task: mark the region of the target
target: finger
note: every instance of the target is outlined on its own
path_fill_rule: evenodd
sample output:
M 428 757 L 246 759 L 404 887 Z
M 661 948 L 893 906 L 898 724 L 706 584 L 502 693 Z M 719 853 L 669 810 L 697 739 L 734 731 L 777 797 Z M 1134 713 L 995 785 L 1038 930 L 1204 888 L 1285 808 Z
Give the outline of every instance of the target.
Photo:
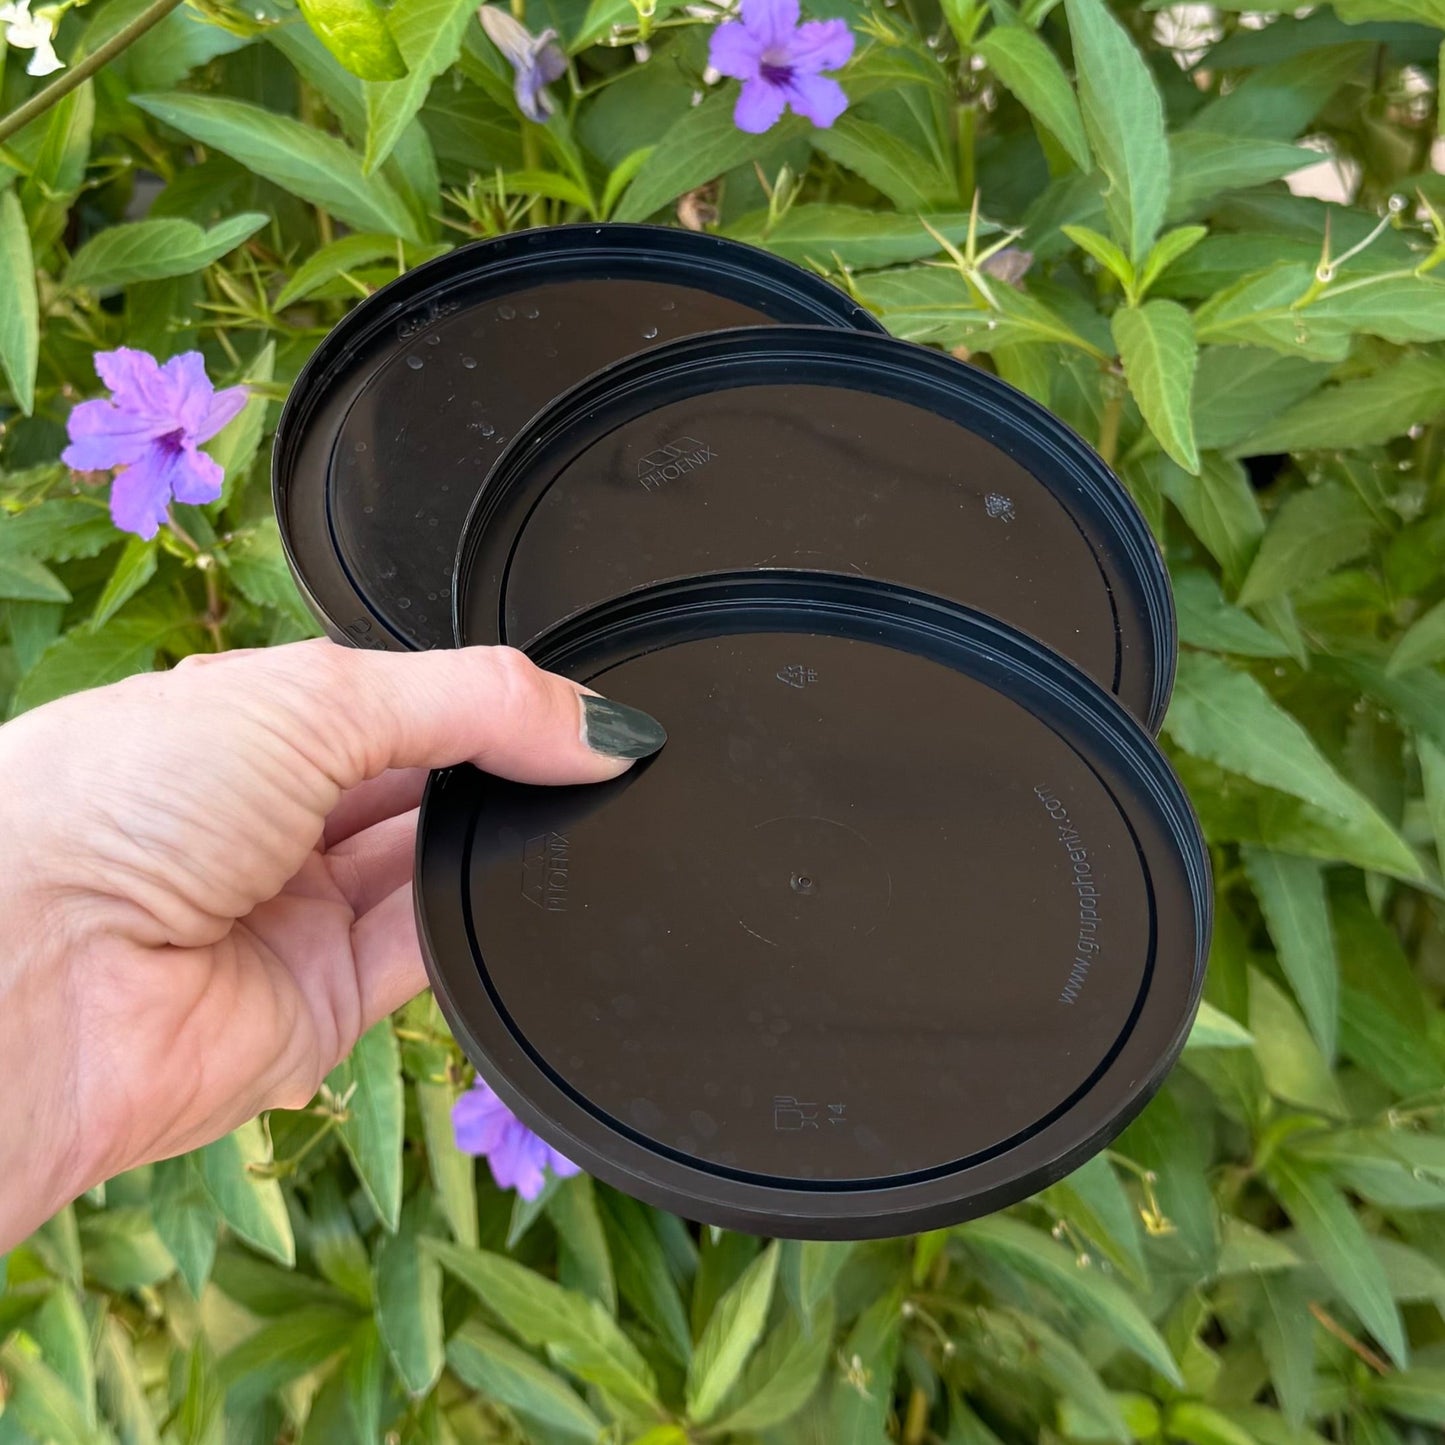
M 333 880 L 357 916 L 362 915 L 394 891 L 410 882 L 413 872 L 418 811 L 414 808 L 406 813 L 380 821 L 327 850 L 324 861 Z
M 271 674 L 273 700 L 280 698 L 299 747 L 343 789 L 393 769 L 447 767 L 469 760 L 490 772 L 519 781 L 550 784 L 602 781 L 616 776 L 663 745 L 666 734 L 656 719 L 624 704 L 590 695 L 571 681 L 540 670 L 516 649 L 482 647 L 407 654 L 353 650 L 322 641 L 275 648 L 254 663 Z
M 352 928 L 352 944 L 363 1031 L 398 1009 L 428 985 L 420 948 L 410 886 L 399 887 L 359 919 Z
M 384 820 L 412 810 L 418 806 L 428 775 L 427 768 L 389 770 L 378 777 L 364 782 L 347 792 L 326 819 L 324 843 L 328 849 Z

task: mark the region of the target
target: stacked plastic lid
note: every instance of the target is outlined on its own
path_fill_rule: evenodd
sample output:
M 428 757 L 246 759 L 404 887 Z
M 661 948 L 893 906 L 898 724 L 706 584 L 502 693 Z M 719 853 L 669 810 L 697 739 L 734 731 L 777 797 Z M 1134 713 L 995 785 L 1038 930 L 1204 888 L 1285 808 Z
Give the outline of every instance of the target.
M 421 813 L 416 890 L 419 931 L 438 1001 L 478 1070 L 520 1117 L 567 1157 L 623 1190 L 699 1221 L 791 1237 L 850 1238 L 937 1227 L 1001 1207 L 1058 1179 L 1106 1145 L 1146 1103 L 1180 1052 L 1197 1007 L 1211 922 L 1208 858 L 1186 795 L 1153 741 L 1172 683 L 1176 641 L 1167 574 L 1138 510 L 1097 454 L 1043 408 L 982 370 L 889 338 L 848 297 L 811 272 L 720 238 L 651 227 L 586 225 L 522 233 L 463 248 L 410 273 L 364 302 L 322 343 L 295 386 L 276 437 L 274 499 L 297 584 L 336 640 L 395 649 L 501 642 L 526 648 L 540 664 L 659 717 L 670 734 L 664 751 L 609 785 L 547 789 L 506 783 L 464 766 L 433 775 Z

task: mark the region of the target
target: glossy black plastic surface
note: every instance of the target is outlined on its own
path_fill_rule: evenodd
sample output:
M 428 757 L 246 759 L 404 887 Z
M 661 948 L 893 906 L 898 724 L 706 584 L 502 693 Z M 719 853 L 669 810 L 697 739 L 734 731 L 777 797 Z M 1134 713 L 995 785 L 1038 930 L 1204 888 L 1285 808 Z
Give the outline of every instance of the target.
M 1136 506 L 1096 453 L 1045 409 L 991 375 L 939 353 L 876 335 L 811 328 L 755 328 L 687 339 L 630 360 L 592 378 L 538 416 L 500 460 L 467 525 L 458 565 L 458 635 L 463 641 L 526 644 L 562 618 L 640 586 L 735 568 L 805 568 L 875 577 L 965 603 L 1026 631 L 1088 672 L 1155 731 L 1163 717 L 1172 683 L 1176 640 L 1171 598 L 1162 559 Z
M 460 248 L 405 275 L 355 308 L 319 347 L 294 385 L 277 432 L 273 464 L 275 504 L 292 569 L 307 601 L 333 637 L 358 645 L 399 649 L 452 645 L 451 574 L 467 510 L 503 446 L 540 407 L 595 371 L 659 343 L 720 328 L 787 323 L 878 329 L 866 311 L 820 277 L 747 245 L 654 225 L 562 226 L 513 234 Z
M 528 788 L 462 768 L 433 775 L 422 811 L 416 876 L 419 929 L 435 991 L 454 1030 L 487 1079 L 526 1122 L 583 1167 L 623 1189 L 690 1218 L 764 1233 L 852 1238 L 939 1226 L 1000 1207 L 1057 1179 L 1102 1147 L 1143 1106 L 1181 1047 L 1197 1004 L 1208 943 L 1210 898 L 1206 853 L 1187 800 L 1162 755 L 1113 697 L 1020 633 L 957 605 L 864 579 L 767 570 L 692 581 L 623 597 L 556 629 L 533 647 L 538 661 L 657 716 L 670 731 L 664 751 L 614 783 L 591 788 Z

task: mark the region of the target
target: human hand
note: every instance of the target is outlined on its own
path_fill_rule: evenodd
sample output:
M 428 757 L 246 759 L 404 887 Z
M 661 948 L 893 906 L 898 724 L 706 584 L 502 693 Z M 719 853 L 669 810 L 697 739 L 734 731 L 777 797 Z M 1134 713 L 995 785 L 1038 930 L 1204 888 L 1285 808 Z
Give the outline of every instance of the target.
M 303 1107 L 362 1032 L 426 986 L 410 898 L 416 811 L 427 769 L 468 761 L 510 779 L 555 784 L 608 780 L 662 745 L 663 731 L 648 715 L 595 698 L 502 647 L 401 654 L 354 651 L 321 642 L 189 658 L 171 672 L 147 674 L 44 706 L 0 728 L 0 941 L 0 1252 L 90 1185 L 130 1167 L 202 1146 L 270 1107 Z

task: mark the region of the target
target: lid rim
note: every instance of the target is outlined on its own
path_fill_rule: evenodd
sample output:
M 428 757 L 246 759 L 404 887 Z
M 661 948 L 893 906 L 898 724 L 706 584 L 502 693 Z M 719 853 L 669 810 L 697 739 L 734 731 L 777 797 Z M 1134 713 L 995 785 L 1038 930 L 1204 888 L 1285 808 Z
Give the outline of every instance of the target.
M 869 617 L 914 630 L 930 630 L 1056 695 L 1073 723 L 1051 712 L 1050 726 L 1077 747 L 1080 735 L 1091 740 L 1085 757 L 1112 759 L 1111 775 L 1147 783 L 1157 825 L 1176 845 L 1161 867 L 1182 867 L 1193 904 L 1192 915 L 1176 914 L 1151 966 L 1155 976 L 1143 985 L 1132 1022 L 1097 1075 L 1046 1124 L 958 1164 L 929 1170 L 925 1178 L 841 1182 L 836 1186 L 766 1182 L 694 1165 L 664 1145 L 641 1141 L 572 1099 L 539 1065 L 499 1009 L 491 1013 L 502 1030 L 487 1044 L 468 1016 L 468 992 L 486 987 L 470 960 L 444 957 L 441 920 L 427 904 L 440 895 L 447 910 L 470 901 L 437 877 L 439 830 L 463 825 L 444 811 L 447 792 L 475 785 L 475 772 L 465 767 L 432 774 L 427 784 L 417 842 L 416 913 L 426 966 L 444 1013 L 484 1078 L 524 1122 L 589 1172 L 660 1207 L 725 1227 L 806 1238 L 864 1239 L 960 1222 L 1017 1201 L 1071 1171 L 1119 1133 L 1155 1093 L 1182 1050 L 1201 995 L 1212 907 L 1208 854 L 1187 796 L 1167 761 L 1123 706 L 1098 684 L 1021 632 L 956 603 L 856 576 L 781 571 L 726 574 L 648 589 L 604 604 L 549 631 L 528 650 L 539 664 L 563 670 L 606 657 L 646 652 L 644 630 L 695 637 L 688 620 L 706 617 L 709 636 L 748 630 L 747 614 L 772 608 L 806 619 L 827 612 L 853 619 L 842 635 L 860 635 Z M 1177 973 L 1180 940 L 1193 935 L 1193 957 L 1186 988 Z M 551 1102 L 554 1114 L 523 1092 L 514 1075 Z M 1160 1009 L 1177 1010 L 1163 1039 Z M 1015 688 L 993 684 L 997 690 L 1029 707 Z
M 541 283 L 555 278 L 551 273 L 593 258 L 604 265 L 658 263 L 673 277 L 715 281 L 720 273 L 807 314 L 819 327 L 881 331 L 881 323 L 833 283 L 762 248 L 729 238 L 660 225 L 608 222 L 538 227 L 470 242 L 420 264 L 392 280 L 350 310 L 321 341 L 302 366 L 281 409 L 271 449 L 271 500 L 280 528 L 284 556 L 304 602 L 328 634 L 341 643 L 394 650 L 418 650 L 341 560 L 333 540 L 327 553 L 305 551 L 291 521 L 294 492 L 306 484 L 296 476 L 302 446 L 318 406 L 326 399 L 352 354 L 408 311 L 431 306 L 456 290 L 476 283 L 481 274 L 504 281 L 533 270 Z

